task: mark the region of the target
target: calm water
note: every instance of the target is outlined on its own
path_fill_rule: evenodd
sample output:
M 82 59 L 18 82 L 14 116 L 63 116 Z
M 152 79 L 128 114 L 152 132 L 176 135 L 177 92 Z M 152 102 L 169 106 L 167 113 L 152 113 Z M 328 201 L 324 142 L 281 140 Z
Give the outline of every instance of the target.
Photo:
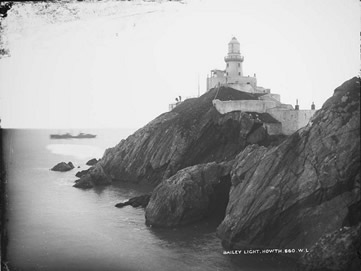
M 208 222 L 181 229 L 154 229 L 145 226 L 144 209 L 128 207 L 117 209 L 114 205 L 133 196 L 148 192 L 151 188 L 123 184 L 88 190 L 81 190 L 72 187 L 77 169 L 63 173 L 48 170 L 60 161 L 72 161 L 76 167 L 80 166 L 79 170 L 89 168 L 84 164 L 91 158 L 100 158 L 107 147 L 113 146 L 133 131 L 129 130 L 84 131 L 97 133 L 99 137 L 92 139 L 50 140 L 49 134 L 56 131 L 34 130 L 4 130 L 4 146 L 7 175 L 8 217 L 9 221 L 8 226 L 9 242 L 7 248 L 8 259 L 11 270 L 189 270 L 290 270 L 289 263 L 271 258 L 223 255 L 220 241 L 214 233 L 218 222 Z

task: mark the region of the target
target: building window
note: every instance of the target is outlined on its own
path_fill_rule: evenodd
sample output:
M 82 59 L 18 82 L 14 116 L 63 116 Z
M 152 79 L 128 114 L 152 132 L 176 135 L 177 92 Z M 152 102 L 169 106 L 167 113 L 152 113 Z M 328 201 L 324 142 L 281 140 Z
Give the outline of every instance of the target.
M 227 63 L 227 67 L 229 67 L 229 63 Z
M 227 71 L 226 76 L 228 76 L 228 72 Z
M 239 71 L 238 73 L 239 77 L 241 74 Z
M 240 63 L 238 63 L 238 67 L 240 67 Z

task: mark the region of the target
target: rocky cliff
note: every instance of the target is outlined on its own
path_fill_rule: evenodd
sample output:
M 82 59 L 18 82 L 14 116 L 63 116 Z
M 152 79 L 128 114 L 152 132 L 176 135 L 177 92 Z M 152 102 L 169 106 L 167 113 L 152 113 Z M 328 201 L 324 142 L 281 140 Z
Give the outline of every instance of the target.
M 225 208 L 228 202 L 228 196 L 230 185 L 230 181 L 228 177 L 232 163 L 218 163 L 212 162 L 210 163 L 192 166 L 181 170 L 171 177 L 163 182 L 155 188 L 146 209 L 145 218 L 148 225 L 163 227 L 169 227 L 185 225 L 198 221 L 210 215 L 214 215 L 220 211 L 224 213 Z
M 101 160 L 83 177 L 74 186 L 86 188 L 99 184 L 108 184 L 114 181 L 120 181 L 143 182 L 156 184 L 170 177 L 180 170 L 189 166 L 203 163 L 224 161 L 233 159 L 247 144 L 254 143 L 268 145 L 272 139 L 265 131 L 259 118 L 246 113 L 234 112 L 222 115 L 212 106 L 212 101 L 216 94 L 218 100 L 237 100 L 258 99 L 255 95 L 242 92 L 229 88 L 223 88 L 214 89 L 198 98 L 187 99 L 170 112 L 164 113 L 133 134 L 113 148 L 108 149 Z
M 322 271 L 333 270 L 338 270 L 342 271 L 349 270 L 361 271 L 361 256 L 360 252 L 361 244 L 361 222 L 360 224 L 350 227 L 343 227 L 331 233 L 326 234 L 319 239 L 310 249 L 309 253 L 304 254 L 298 263 L 297 270 L 302 271 L 314 271 L 318 270 Z
M 146 223 L 153 226 L 172 227 L 193 223 L 214 212 L 217 205 L 227 205 L 224 218 L 217 231 L 224 247 L 233 249 L 266 248 L 309 248 L 312 254 L 303 257 L 299 266 L 308 270 L 340 270 L 344 267 L 353 269 L 358 263 L 347 264 L 350 259 L 356 259 L 357 253 L 352 249 L 360 250 L 360 242 L 354 242 L 355 238 L 360 239 L 360 220 L 360 79 L 355 77 L 341 85 L 314 116 L 309 124 L 278 144 L 270 144 L 270 138 L 262 127 L 262 122 L 247 113 L 237 112 L 221 115 L 212 107 L 212 100 L 216 94 L 216 89 L 196 99 L 187 100 L 170 112 L 162 115 L 113 148 L 106 151 L 102 159 L 76 183 L 83 187 L 118 181 L 149 182 L 159 185 L 154 189 L 146 209 Z M 252 95 L 225 88 L 221 88 L 217 97 L 222 100 L 241 99 L 255 99 Z M 336 267 L 324 254 L 316 253 L 321 246 L 344 263 Z M 331 243 L 344 247 L 343 256 L 338 255 L 338 250 Z
M 353 226 L 360 221 L 360 187 L 360 78 L 353 78 L 336 89 L 333 96 L 329 98 L 306 127 L 296 132 L 278 146 L 270 148 L 262 147 L 255 145 L 249 146 L 236 157 L 231 172 L 232 185 L 225 219 L 218 228 L 218 233 L 225 247 L 232 248 L 268 247 L 289 248 L 310 248 L 322 235 L 336 230 L 344 226 Z
M 225 216 L 217 231 L 225 249 L 276 248 L 309 249 L 309 253 L 303 255 L 298 266 L 299 270 L 359 270 L 360 262 L 357 252 L 361 253 L 360 232 L 361 211 L 360 191 L 360 79 L 354 77 L 335 90 L 333 95 L 316 114 L 308 125 L 291 136 L 275 147 L 268 147 L 256 145 L 249 145 L 234 158 L 226 163 L 210 163 L 186 168 L 161 183 L 154 189 L 145 213 L 147 224 L 160 227 L 174 227 L 191 223 L 203 218 L 212 211 L 212 204 L 220 204 L 219 200 L 227 193 L 227 181 L 232 181 Z

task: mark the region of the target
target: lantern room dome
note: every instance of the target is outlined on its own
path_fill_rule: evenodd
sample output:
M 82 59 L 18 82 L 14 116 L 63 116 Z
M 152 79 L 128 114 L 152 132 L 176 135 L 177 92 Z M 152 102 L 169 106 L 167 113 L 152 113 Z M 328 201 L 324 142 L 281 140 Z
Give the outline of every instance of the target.
M 234 37 L 233 37 L 229 43 L 233 43 L 234 45 L 234 43 L 239 44 L 238 40 Z
M 234 36 L 228 44 L 228 54 L 240 54 L 240 44 L 236 38 Z

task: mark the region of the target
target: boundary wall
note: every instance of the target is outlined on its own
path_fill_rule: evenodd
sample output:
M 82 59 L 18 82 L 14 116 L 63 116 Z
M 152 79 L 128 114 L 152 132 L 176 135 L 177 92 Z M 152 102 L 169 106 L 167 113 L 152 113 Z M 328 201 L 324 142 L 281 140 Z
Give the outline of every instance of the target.
M 219 113 L 224 114 L 234 111 L 252 112 L 263 113 L 269 113 L 273 117 L 280 122 L 282 126 L 281 131 L 278 125 L 265 124 L 269 134 L 277 134 L 282 133 L 286 135 L 290 135 L 308 124 L 309 121 L 317 110 L 296 110 L 290 105 L 282 104 L 276 100 L 246 100 L 226 101 L 222 101 L 215 99 L 217 100 L 213 100 L 213 104 Z

